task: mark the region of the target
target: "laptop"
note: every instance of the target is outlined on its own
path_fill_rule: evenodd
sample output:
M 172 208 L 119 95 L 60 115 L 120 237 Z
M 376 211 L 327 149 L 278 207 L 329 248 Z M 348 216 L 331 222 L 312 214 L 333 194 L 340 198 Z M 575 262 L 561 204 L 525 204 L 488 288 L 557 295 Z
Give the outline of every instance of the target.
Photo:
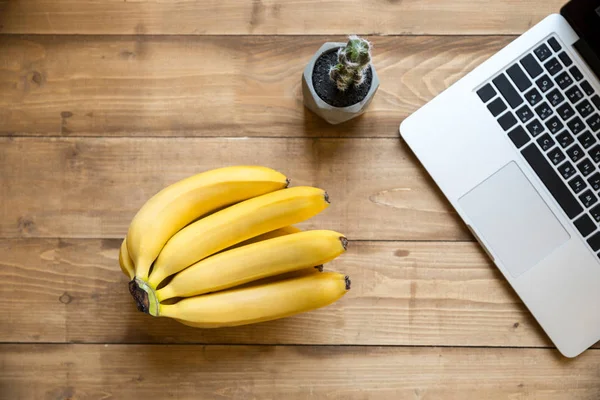
M 402 122 L 400 134 L 536 319 L 561 353 L 568 357 L 575 357 L 600 340 L 600 20 L 600 0 L 572 0 L 557 14 L 550 15 Z

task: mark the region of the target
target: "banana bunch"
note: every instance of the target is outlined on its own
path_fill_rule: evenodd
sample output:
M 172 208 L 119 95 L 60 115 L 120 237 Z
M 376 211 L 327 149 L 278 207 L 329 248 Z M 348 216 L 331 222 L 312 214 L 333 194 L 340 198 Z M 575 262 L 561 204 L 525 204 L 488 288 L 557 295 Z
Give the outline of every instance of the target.
M 134 217 L 120 249 L 119 261 L 122 272 L 130 278 L 129 288 L 139 310 L 155 316 L 169 317 L 189 326 L 208 328 L 241 325 L 277 319 L 326 306 L 341 298 L 350 288 L 350 279 L 341 273 L 323 272 L 323 265 L 346 251 L 348 241 L 342 234 L 327 230 L 302 231 L 292 225 L 311 218 L 329 206 L 328 194 L 321 189 L 310 187 L 288 187 L 289 181 L 283 174 L 268 168 L 255 166 L 237 166 L 217 169 L 194 175 L 165 188 L 147 201 Z

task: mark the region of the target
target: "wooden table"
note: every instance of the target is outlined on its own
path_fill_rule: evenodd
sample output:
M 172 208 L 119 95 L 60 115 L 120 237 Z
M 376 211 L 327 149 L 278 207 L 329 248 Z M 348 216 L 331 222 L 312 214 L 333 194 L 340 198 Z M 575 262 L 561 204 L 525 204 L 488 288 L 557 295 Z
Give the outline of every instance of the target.
M 396 132 L 401 120 L 549 13 L 558 11 L 563 0 L 252 0 L 104 1 L 82 0 L 0 0 L 0 281 L 0 398 L 5 399 L 393 399 L 600 399 L 600 350 L 592 349 L 573 361 L 561 357 L 505 281 L 484 254 Z M 161 187 L 197 172 L 225 164 L 264 164 L 284 171 L 296 183 L 327 188 L 334 202 L 329 211 L 302 225 L 307 228 L 330 228 L 346 233 L 351 240 L 350 251 L 329 267 L 352 275 L 354 288 L 342 301 L 319 311 L 284 320 L 233 329 L 199 330 L 136 312 L 117 262 L 118 248 L 134 212 Z M 324 41 L 341 40 L 349 33 L 365 34 L 374 44 L 374 62 L 382 84 L 367 114 L 345 125 L 329 126 L 302 107 L 300 75 L 308 59 Z

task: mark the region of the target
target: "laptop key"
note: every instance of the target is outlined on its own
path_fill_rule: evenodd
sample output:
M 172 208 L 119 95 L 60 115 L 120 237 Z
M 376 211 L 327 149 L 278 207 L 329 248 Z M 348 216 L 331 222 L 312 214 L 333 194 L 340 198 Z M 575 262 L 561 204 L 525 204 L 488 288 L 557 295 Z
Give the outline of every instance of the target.
M 537 141 L 539 145 L 542 149 L 543 151 L 547 151 L 548 150 L 554 146 L 555 142 L 550 135 L 546 133 L 537 140 Z
M 552 56 L 552 52 L 544 43 L 537 48 L 533 51 L 539 60 L 543 62 L 547 59 Z
M 564 182 L 534 143 L 532 143 L 523 149 L 521 153 L 525 159 L 552 195 L 569 218 L 573 218 L 580 214 L 583 210 L 581 206 Z
M 534 115 L 530 108 L 526 105 L 523 105 L 522 107 L 518 109 L 515 113 L 518 119 L 523 123 L 525 123 L 535 116 Z
M 572 133 L 576 135 L 580 133 L 585 129 L 585 125 L 582 120 L 578 117 L 576 117 L 571 120 L 567 122 L 567 126 L 568 126 Z
M 541 119 L 544 120 L 548 118 L 552 115 L 553 112 L 551 107 L 545 102 L 543 102 L 537 107 L 535 109 L 536 112 Z
M 542 100 L 542 96 L 536 88 L 533 88 L 524 95 L 526 100 L 531 106 L 535 106 L 537 104 Z
M 563 52 L 559 53 L 558 56 L 564 65 L 567 67 L 571 66 L 574 63 L 564 50 Z
M 554 82 L 546 75 L 541 76 L 536 82 L 536 84 L 543 94 L 554 86 Z
M 589 96 L 591 96 L 595 94 L 595 92 L 593 88 L 589 82 L 588 81 L 584 81 L 580 83 L 580 85 L 584 92 Z
M 600 110 L 600 96 L 598 95 L 594 95 L 591 99 L 592 103 L 594 103 L 595 107 L 599 110 Z
M 579 176 L 577 176 L 568 182 L 570 187 L 575 193 L 576 194 L 580 193 L 586 186 L 586 185 L 585 181 Z
M 581 173 L 584 177 L 586 177 L 596 170 L 595 166 L 593 164 L 590 160 L 586 158 L 577 165 L 578 168 Z
M 546 96 L 548 100 L 552 105 L 552 106 L 556 107 L 566 99 L 558 89 L 554 89 Z
M 600 250 L 600 232 L 597 232 L 597 233 L 593 235 L 589 238 L 587 240 L 588 245 L 592 248 L 593 251 L 597 251 Z
M 598 200 L 597 198 L 592 191 L 588 189 L 589 190 L 587 190 L 581 194 L 579 196 L 580 201 L 582 202 L 585 208 L 588 208 L 595 204 Z
M 576 163 L 583 158 L 585 154 L 584 153 L 583 149 L 577 144 L 573 145 L 573 146 L 566 150 L 566 152 L 570 159 L 575 163 Z
M 600 223 L 600 205 L 597 205 L 590 210 L 590 212 L 593 218 L 596 222 Z
M 596 143 L 596 139 L 589 131 L 585 131 L 585 132 L 578 136 L 578 141 L 580 142 L 584 149 L 588 149 Z
M 565 148 L 569 146 L 574 143 L 574 139 L 572 135 L 568 132 L 566 130 L 559 133 L 556 137 L 556 139 L 562 148 Z
M 573 80 L 568 73 L 568 72 L 565 71 L 560 74 L 555 78 L 556 82 L 560 88 L 564 90 L 574 83 Z
M 562 64 L 561 64 L 557 58 L 553 58 L 545 63 L 544 66 L 548 73 L 553 76 L 560 72 L 563 68 Z
M 587 214 L 583 214 L 581 217 L 574 221 L 574 224 L 577 229 L 581 234 L 584 237 L 586 237 L 590 234 L 596 230 L 596 226 L 594 222 L 592 220 Z
M 516 147 L 519 148 L 523 147 L 524 145 L 528 143 L 530 139 L 529 136 L 523 128 L 522 126 L 517 126 L 517 127 L 512 130 L 512 131 L 508 133 L 508 136 Z
M 497 98 L 491 102 L 487 105 L 488 110 L 491 112 L 494 117 L 496 117 L 506 110 L 507 109 L 507 105 L 505 104 L 501 98 Z
M 515 84 L 520 91 L 522 92 L 526 90 L 533 85 L 532 83 L 526 75 L 518 64 L 514 64 L 509 68 L 507 69 L 507 73 L 511 79 Z
M 508 111 L 499 118 L 498 117 L 498 122 L 504 131 L 507 131 L 516 124 L 517 124 L 517 120 L 513 114 L 509 111 Z
M 574 66 L 569 69 L 569 70 L 574 79 L 578 82 L 582 80 L 584 78 L 581 72 L 577 66 Z
M 576 171 L 573 165 L 568 161 L 558 167 L 558 170 L 562 177 L 566 180 L 570 179 L 575 173 L 576 175 Z
M 564 103 L 564 104 L 558 107 L 557 110 L 558 115 L 560 116 L 563 121 L 565 121 L 569 119 L 573 116 L 575 115 L 575 111 L 573 109 L 568 103 Z
M 577 110 L 583 118 L 587 118 L 590 114 L 592 114 L 594 110 L 592 105 L 591 104 L 588 100 L 584 100 L 576 105 Z
M 540 65 L 533 56 L 534 55 L 529 54 L 523 58 L 520 62 L 531 78 L 535 78 L 540 75 L 543 71 L 542 67 Z
M 575 85 L 569 89 L 565 92 L 570 102 L 574 104 L 581 100 L 584 96 L 580 89 Z
M 560 148 L 556 147 L 548 153 L 548 156 L 550 160 L 554 165 L 558 165 L 563 161 L 564 161 L 566 157 Z
M 592 130 L 594 132 L 598 132 L 596 131 L 600 130 L 600 117 L 598 114 L 594 114 L 586 120 L 586 121 L 588 125 Z
M 555 134 L 561 130 L 564 126 L 562 122 L 560 121 L 558 117 L 555 116 L 551 118 L 546 122 L 546 125 L 549 131 L 553 134 Z
M 592 148 L 589 152 L 589 153 L 592 158 L 596 163 L 600 163 L 600 145 L 596 145 L 596 146 Z
M 562 47 L 561 46 L 556 39 L 557 38 L 551 37 L 547 42 L 554 51 L 556 52 L 560 51 Z
M 490 100 L 495 96 L 497 92 L 495 90 L 491 85 L 492 84 L 487 84 L 481 88 L 477 91 L 477 94 L 484 103 L 486 103 Z
M 508 79 L 505 74 L 502 74 L 492 80 L 493 83 L 510 106 L 513 109 L 523 103 L 523 100 L 519 94 L 515 89 Z
M 542 133 L 544 130 L 544 128 L 540 121 L 536 119 L 533 120 L 533 121 L 526 125 L 527 129 L 533 137 L 535 137 Z
M 551 163 L 555 165 L 557 165 L 564 161 L 566 157 L 565 155 L 559 147 L 554 148 L 548 152 L 548 159 L 549 157 Z
M 594 191 L 600 191 L 600 173 L 597 172 L 588 178 L 588 182 Z

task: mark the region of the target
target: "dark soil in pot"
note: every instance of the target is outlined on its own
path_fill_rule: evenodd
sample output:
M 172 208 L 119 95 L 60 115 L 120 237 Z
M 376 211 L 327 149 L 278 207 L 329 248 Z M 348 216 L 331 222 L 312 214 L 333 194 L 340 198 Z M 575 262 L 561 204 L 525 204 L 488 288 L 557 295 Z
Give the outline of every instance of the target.
M 372 72 L 369 65 L 364 83 L 358 87 L 352 86 L 343 92 L 338 90 L 334 81 L 329 78 L 329 71 L 331 66 L 337 64 L 337 48 L 324 53 L 316 60 L 312 74 L 312 82 L 315 91 L 321 99 L 330 105 L 336 107 L 346 107 L 351 106 L 360 102 L 366 97 L 370 89 L 372 81 Z

